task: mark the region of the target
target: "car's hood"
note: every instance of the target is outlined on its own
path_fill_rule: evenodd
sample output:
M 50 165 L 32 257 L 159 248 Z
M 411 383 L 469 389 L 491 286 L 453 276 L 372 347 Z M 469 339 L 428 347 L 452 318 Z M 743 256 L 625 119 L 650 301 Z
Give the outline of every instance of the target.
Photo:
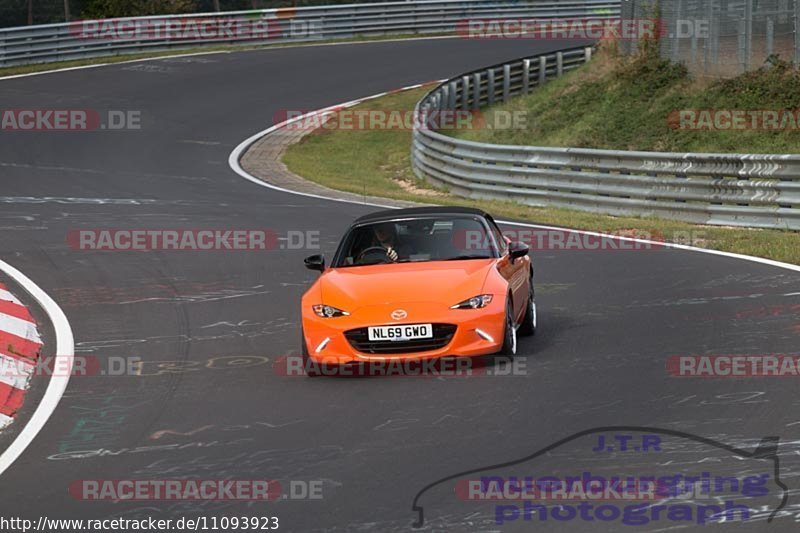
M 480 294 L 489 270 L 494 264 L 494 259 L 475 259 L 459 261 L 443 261 L 416 263 L 388 264 L 331 269 L 320 278 L 323 303 L 351 311 L 366 306 L 407 302 L 438 302 L 449 305 L 453 305 L 464 299 Z

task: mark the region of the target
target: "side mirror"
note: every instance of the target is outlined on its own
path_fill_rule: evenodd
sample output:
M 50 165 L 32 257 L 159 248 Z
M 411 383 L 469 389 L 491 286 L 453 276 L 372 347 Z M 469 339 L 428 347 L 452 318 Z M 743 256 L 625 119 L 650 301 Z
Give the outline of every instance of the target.
M 509 255 L 512 262 L 516 259 L 526 256 L 529 252 L 529 247 L 521 242 L 511 242 L 508 247 Z
M 325 268 L 325 262 L 324 255 L 320 254 L 316 254 L 305 258 L 304 263 L 305 267 L 311 270 L 315 270 L 321 272 L 323 272 Z

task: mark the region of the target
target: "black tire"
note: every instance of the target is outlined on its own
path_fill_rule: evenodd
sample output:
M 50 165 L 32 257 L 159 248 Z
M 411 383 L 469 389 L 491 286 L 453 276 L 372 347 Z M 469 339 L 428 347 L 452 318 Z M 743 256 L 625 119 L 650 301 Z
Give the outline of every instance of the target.
M 508 356 L 512 356 L 516 355 L 517 345 L 516 326 L 514 322 L 513 304 L 510 296 L 509 296 L 506 303 L 505 324 L 503 340 L 504 339 L 502 347 L 498 355 Z
M 537 326 L 537 310 L 535 300 L 535 293 L 532 278 L 529 283 L 529 293 L 526 310 L 526 313 L 520 326 L 518 332 L 519 335 L 524 336 L 532 336 L 536 334 Z

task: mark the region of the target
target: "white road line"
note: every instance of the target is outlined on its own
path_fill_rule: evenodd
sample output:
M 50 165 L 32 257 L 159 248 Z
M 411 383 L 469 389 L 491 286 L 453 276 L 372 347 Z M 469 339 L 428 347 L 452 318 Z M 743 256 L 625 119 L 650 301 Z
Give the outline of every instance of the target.
M 0 331 L 6 332 L 30 341 L 41 343 L 41 338 L 37 329 L 36 324 L 13 316 L 2 313 L 0 313 Z
M 226 53 L 231 53 L 228 51 L 209 51 L 204 52 L 181 54 L 163 56 L 128 60 L 124 61 L 75 66 L 35 72 L 0 77 L 0 81 L 43 75 L 54 73 L 88 69 L 109 66 L 122 65 L 134 63 L 185 57 Z
M 254 143 L 264 136 L 293 122 L 304 120 L 311 116 L 324 114 L 334 109 L 350 107 L 380 97 L 388 93 L 384 92 L 370 96 L 331 106 L 299 116 L 272 126 L 247 138 L 234 149 L 229 156 L 228 163 L 232 170 L 242 177 L 260 186 L 295 195 L 331 201 L 386 208 L 395 208 L 394 206 L 365 202 L 358 202 L 351 200 L 332 198 L 321 195 L 290 190 L 271 184 L 251 175 L 240 166 L 239 160 L 247 149 Z M 398 92 L 415 89 L 423 86 L 425 84 L 415 84 L 392 92 Z M 433 83 L 444 81 L 439 79 Z
M 295 121 L 305 120 L 310 116 L 323 113 L 332 109 L 343 107 L 348 107 L 377 98 L 383 93 L 332 106 L 300 116 L 273 126 L 251 136 L 239 144 L 229 155 L 228 162 L 232 170 L 245 179 L 260 186 L 295 195 L 338 202 L 391 209 L 398 209 L 394 206 L 336 198 L 331 198 L 321 195 L 290 190 L 270 184 L 250 174 L 241 167 L 239 160 L 249 147 L 264 136 Z M 584 235 L 597 236 L 623 241 L 627 241 L 707 254 L 748 261 L 793 271 L 800 272 L 800 266 L 773 260 L 729 252 L 701 248 L 685 245 L 607 234 L 603 233 L 544 225 L 511 221 L 498 220 L 498 224 L 562 231 Z M 422 86 L 421 84 L 397 90 L 398 92 Z
M 13 303 L 18 305 L 22 305 L 20 301 L 12 294 L 6 290 L 2 289 L 0 289 L 0 300 L 9 301 Z
M 206 55 L 280 50 L 288 48 L 302 48 L 311 47 L 356 45 L 410 41 L 435 40 L 461 38 L 456 35 L 417 37 L 406 38 L 330 43 L 299 43 L 294 45 L 268 46 L 237 50 L 227 50 L 205 51 L 135 59 L 130 60 L 59 68 L 48 70 L 0 77 L 0 81 L 63 72 L 119 65 L 142 62 Z
M 69 383 L 74 357 L 74 338 L 68 319 L 56 302 L 30 279 L 21 272 L 4 261 L 0 260 L 0 270 L 10 277 L 35 299 L 49 317 L 55 332 L 55 341 L 56 367 L 65 370 L 52 376 L 43 396 L 30 419 L 11 444 L 0 456 L 0 474 L 10 467 L 31 443 L 47 422 L 57 407 Z M 0 426 L 4 423 L 4 419 L 0 419 Z
M 544 225 L 498 220 L 498 224 L 511 225 L 534 228 L 569 232 L 584 235 L 599 237 L 612 238 L 618 240 L 653 245 L 661 247 L 697 252 L 755 262 L 779 268 L 800 272 L 800 265 L 795 265 L 769 259 L 728 252 L 690 246 L 666 242 L 612 235 L 597 232 L 571 229 Z

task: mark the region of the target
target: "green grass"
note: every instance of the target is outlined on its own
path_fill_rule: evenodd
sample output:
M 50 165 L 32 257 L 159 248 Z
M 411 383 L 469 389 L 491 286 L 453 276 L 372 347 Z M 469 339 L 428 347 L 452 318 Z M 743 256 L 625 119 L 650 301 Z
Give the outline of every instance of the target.
M 739 153 L 800 153 L 800 128 L 793 131 L 693 131 L 669 127 L 676 124 L 674 111 L 685 109 L 695 110 L 726 109 L 761 110 L 767 109 L 792 110 L 800 108 L 800 70 L 780 61 L 732 79 L 705 83 L 691 80 L 683 66 L 662 59 L 655 54 L 645 53 L 633 58 L 624 58 L 607 49 L 599 52 L 591 63 L 543 86 L 530 94 L 493 107 L 486 111 L 489 124 L 496 112 L 521 112 L 527 127 L 514 129 L 485 129 L 449 131 L 450 135 L 470 140 L 500 144 L 585 147 L 605 149 Z
M 277 48 L 360 42 L 433 37 L 443 36 L 449 34 L 432 33 L 434 34 L 405 34 L 378 36 L 359 36 L 350 38 L 321 40 L 302 43 L 289 43 L 245 45 L 197 46 L 165 51 L 150 52 L 135 54 L 125 54 L 87 59 L 13 66 L 0 68 L 0 77 L 40 72 L 59 69 L 91 65 L 109 64 L 168 56 L 195 53 L 206 53 L 222 51 L 227 52 L 233 52 Z
M 535 208 L 507 202 L 475 201 L 448 195 L 445 191 L 433 189 L 415 177 L 410 166 L 410 152 L 411 132 L 403 130 L 337 130 L 318 130 L 288 149 L 284 161 L 291 171 L 310 180 L 332 188 L 355 193 L 446 205 L 460 205 L 481 207 L 498 217 L 519 219 L 541 224 L 606 232 L 621 232 L 639 235 L 662 235 L 666 240 L 698 245 L 709 248 L 769 258 L 800 265 L 800 234 L 788 231 L 739 229 L 696 225 L 654 218 L 614 217 L 556 208 Z M 362 104 L 360 108 L 372 110 L 410 110 L 428 89 L 419 89 L 387 96 Z M 683 241 L 686 235 L 692 235 L 692 242 Z

